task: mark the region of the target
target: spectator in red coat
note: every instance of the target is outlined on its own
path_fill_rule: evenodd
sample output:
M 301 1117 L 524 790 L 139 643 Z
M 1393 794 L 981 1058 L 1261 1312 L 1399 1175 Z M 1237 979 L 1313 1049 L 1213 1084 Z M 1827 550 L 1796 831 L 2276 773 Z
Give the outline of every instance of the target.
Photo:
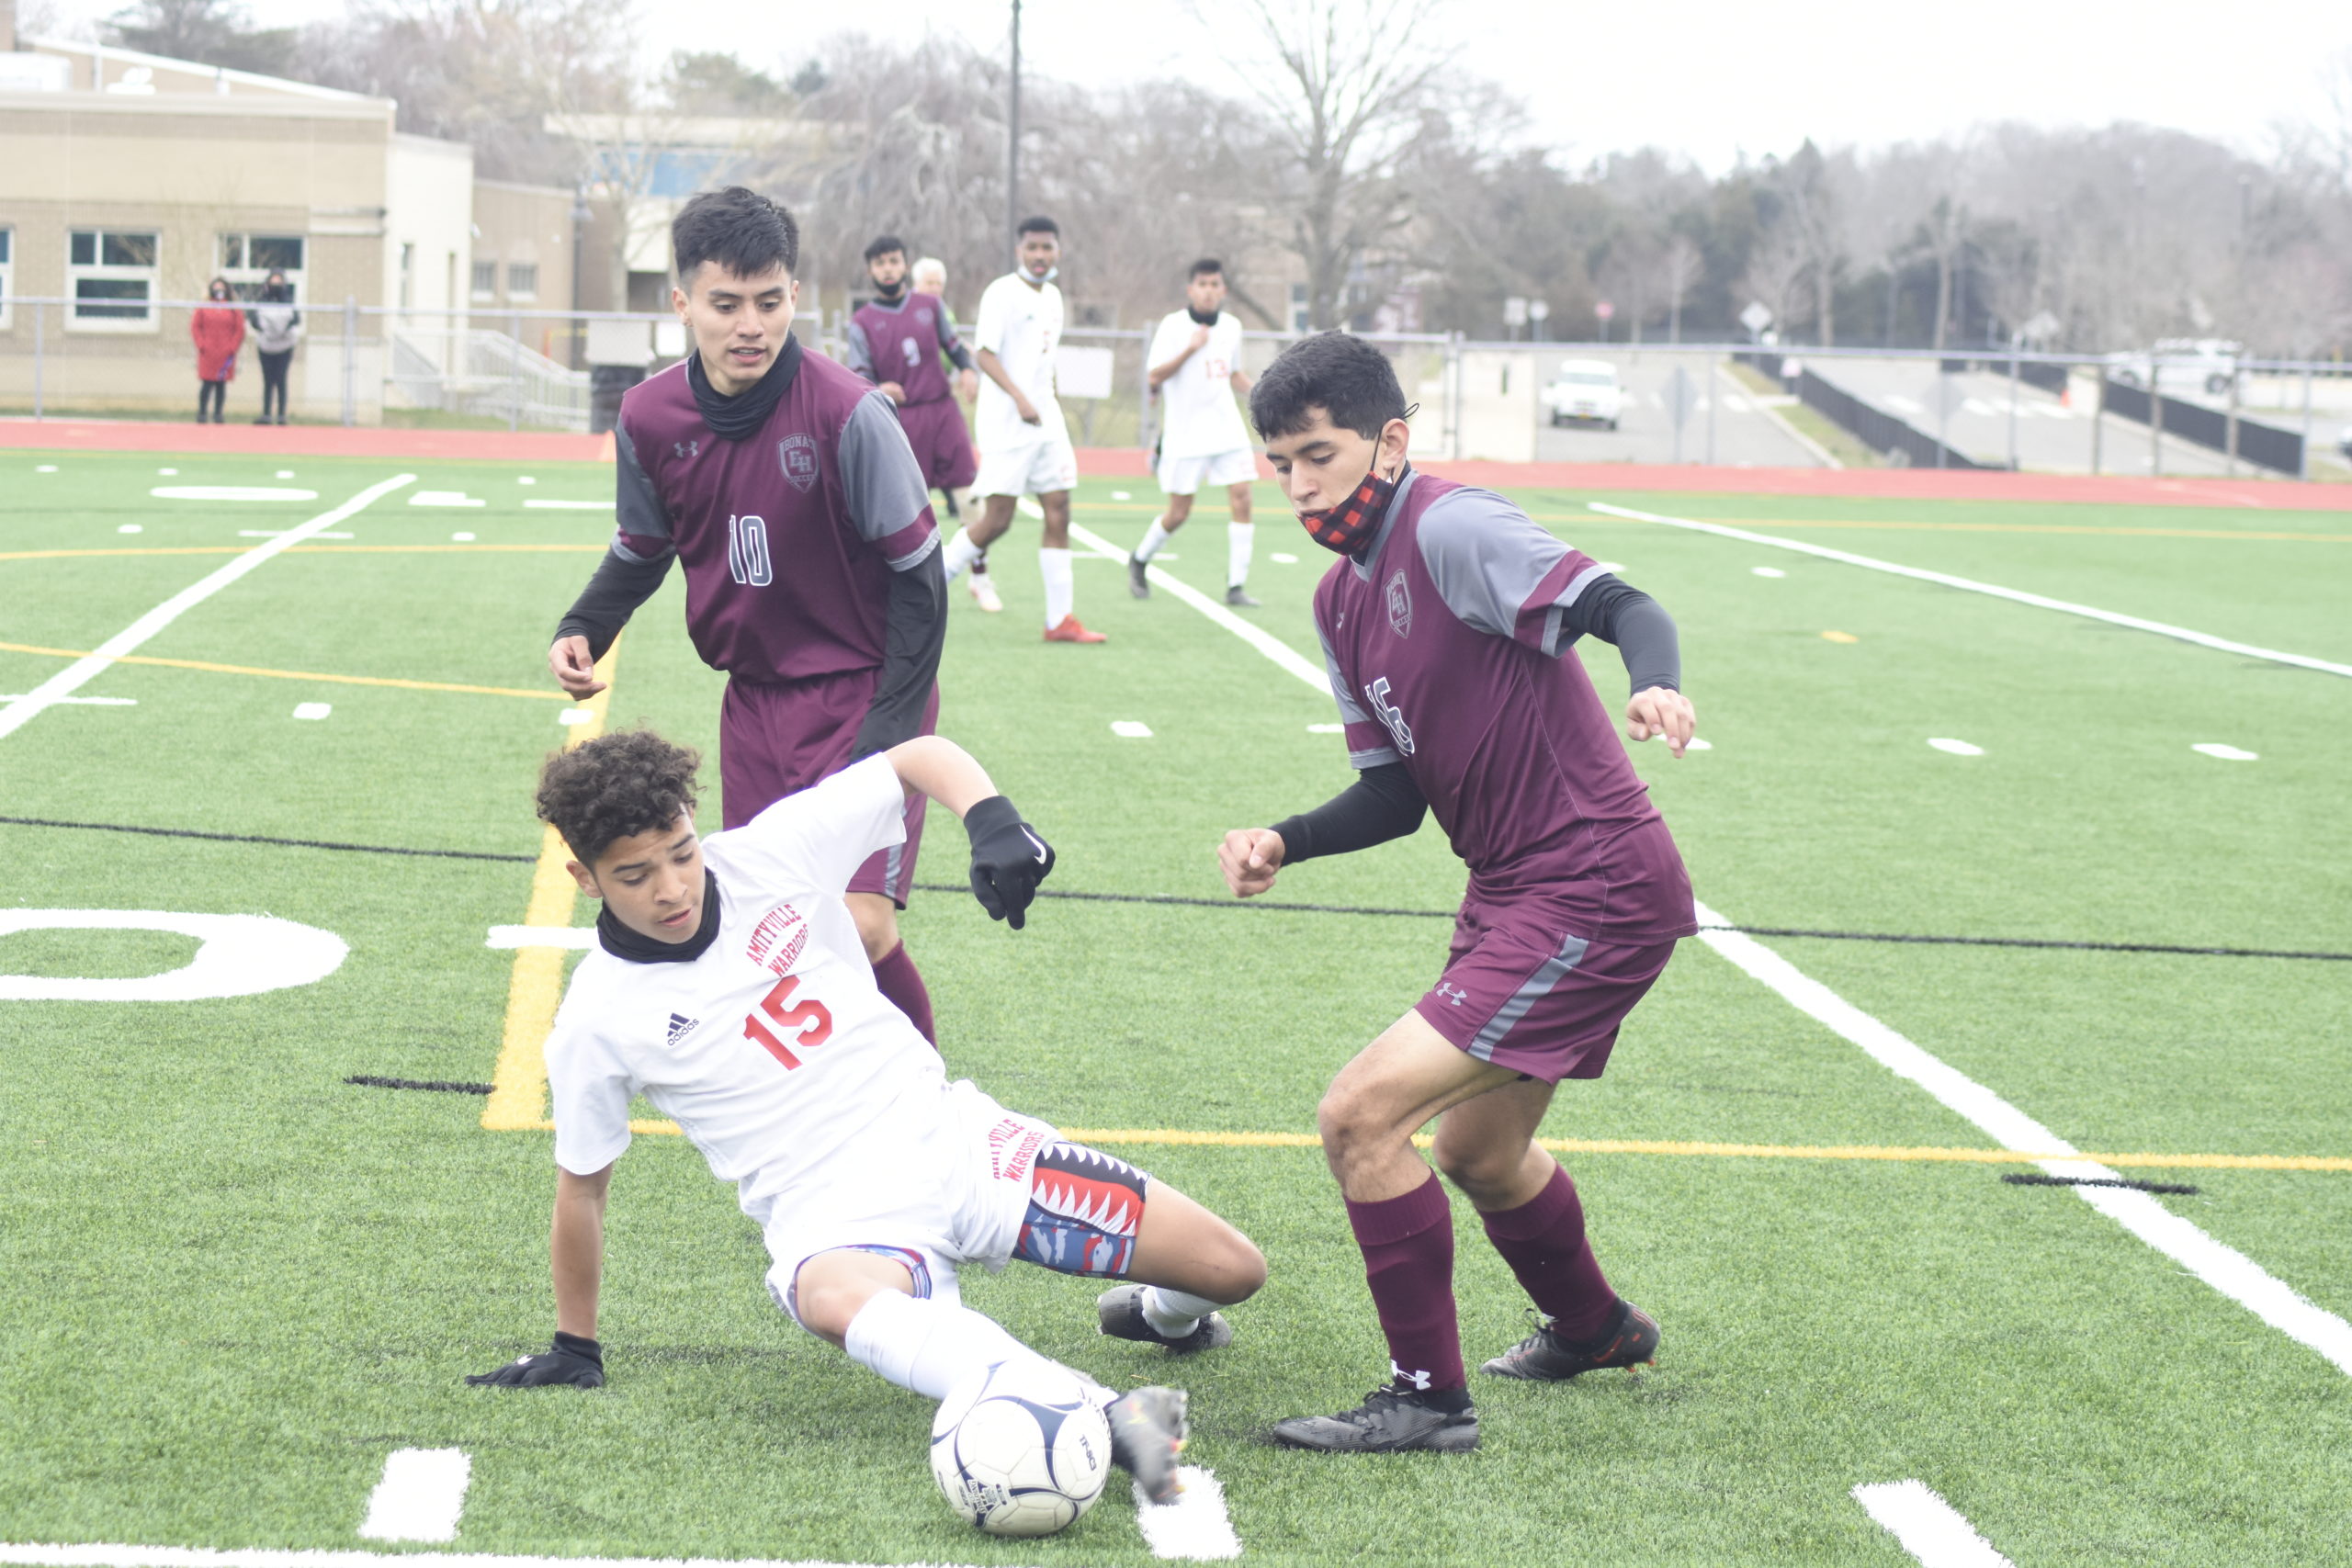
M 230 286 L 224 278 L 215 277 L 208 287 L 208 298 L 216 303 L 198 308 L 192 312 L 190 331 L 197 350 L 199 388 L 198 422 L 222 423 L 227 382 L 234 376 L 236 354 L 247 333 L 243 313 L 236 308 Z

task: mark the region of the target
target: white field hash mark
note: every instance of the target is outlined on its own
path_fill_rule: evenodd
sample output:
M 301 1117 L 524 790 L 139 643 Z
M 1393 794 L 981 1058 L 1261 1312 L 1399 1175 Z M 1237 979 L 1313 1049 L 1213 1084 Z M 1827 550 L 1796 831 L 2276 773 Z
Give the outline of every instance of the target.
M 1856 1485 L 1851 1492 L 1875 1522 L 1894 1536 L 1905 1551 L 1927 1568 L 2015 1568 L 2010 1560 L 1989 1544 L 1962 1516 L 1917 1479 L 1896 1483 Z
M 1736 931 L 1701 930 L 1700 939 L 1740 968 L 1992 1135 L 1999 1147 L 2075 1153 L 2075 1148 L 1989 1089 L 1961 1074 L 1800 972 L 1778 953 Z M 2312 1348 L 2346 1374 L 2352 1374 L 2352 1325 L 2310 1302 L 2250 1259 L 2165 1208 L 2152 1195 L 2119 1187 L 2075 1187 L 2073 1194 L 2284 1334 Z M 1256 647 L 1290 673 L 1321 692 L 1329 691 L 1326 671 L 1204 595 L 1153 570 L 1151 580 Z M 2037 1162 L 2046 1173 L 2069 1178 L 2120 1181 L 2115 1171 L 2091 1160 L 2060 1157 Z M 1102 554 L 1116 554 L 1107 542 L 1073 523 L 1071 536 Z M 1695 917 L 1702 927 L 1734 924 L 1694 900 Z M 1645 519 L 1650 515 L 1594 504 L 1596 509 Z M 1791 542 L 1747 535 L 1757 541 L 1786 547 Z M 1688 524 L 1705 530 L 1737 535 L 1742 531 Z M 1840 556 L 1806 546 L 1791 546 L 1809 552 Z
M 239 556 L 134 621 L 131 625 L 0 712 L 0 739 L 21 728 L 44 708 L 74 693 L 125 655 L 132 653 L 184 614 L 298 543 L 360 512 L 375 501 L 413 481 L 414 475 L 401 474 L 366 488 L 345 502 L 304 524 Z
M 2352 678 L 2352 666 L 2241 643 L 2180 626 L 1936 571 L 1906 566 L 1815 544 L 1720 525 L 1655 513 L 1600 502 L 1588 502 L 1589 510 L 1603 514 L 1678 527 L 1812 556 L 2132 628 L 2247 657 Z
M 448 1541 L 455 1539 L 470 1475 L 470 1461 L 462 1449 L 401 1449 L 388 1455 L 381 1478 L 369 1498 L 367 1515 L 357 1532 L 364 1538 L 384 1540 Z
M 1207 1561 L 1234 1559 L 1242 1556 L 1242 1548 L 1229 1520 L 1221 1486 L 1213 1472 L 1204 1467 L 1182 1465 L 1177 1472 L 1182 1490 L 1170 1503 L 1153 1506 L 1137 1486 L 1135 1493 L 1138 1526 L 1152 1553 L 1158 1558 Z
M 1733 929 L 1736 922 L 1699 903 L 1700 941 L 1897 1075 L 1917 1084 L 2007 1149 L 2055 1151 L 2057 1156 L 2034 1161 L 2047 1174 L 2075 1180 L 2121 1181 L 2115 1169 L 2077 1156 L 2072 1145 L 1987 1088 L 1973 1080 L 1795 968 L 1784 957 Z M 2279 1331 L 2314 1349 L 2341 1371 L 2352 1375 L 2352 1324 L 2313 1303 L 2246 1257 L 2163 1206 L 2154 1195 L 2123 1188 L 2072 1186 L 2065 1190 Z

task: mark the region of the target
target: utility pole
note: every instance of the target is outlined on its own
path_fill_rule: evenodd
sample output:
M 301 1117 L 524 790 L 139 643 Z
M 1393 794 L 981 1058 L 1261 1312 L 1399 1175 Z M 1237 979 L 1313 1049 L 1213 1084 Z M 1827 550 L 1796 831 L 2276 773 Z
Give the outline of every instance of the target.
M 1005 231 L 1008 243 L 1022 218 L 1020 208 L 1021 86 L 1021 52 L 1020 48 L 1021 0 L 1012 0 L 1011 62 L 1007 177 L 1007 213 Z

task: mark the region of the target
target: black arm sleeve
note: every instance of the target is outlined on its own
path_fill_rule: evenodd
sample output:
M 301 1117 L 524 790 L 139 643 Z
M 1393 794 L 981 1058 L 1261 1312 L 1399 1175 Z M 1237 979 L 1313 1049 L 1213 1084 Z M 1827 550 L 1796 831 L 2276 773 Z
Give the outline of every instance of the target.
M 1315 857 L 1355 852 L 1415 832 L 1427 811 L 1427 801 L 1400 761 L 1362 770 L 1356 782 L 1324 805 L 1274 825 L 1273 830 L 1283 839 L 1283 864 L 1286 866 Z
M 659 589 L 675 555 L 673 551 L 650 558 L 625 553 L 617 546 L 611 547 L 556 630 L 555 640 L 576 635 L 588 638 L 593 659 L 602 659 L 635 611 Z
M 1577 636 L 1591 635 L 1617 646 L 1629 675 L 1633 693 L 1658 686 L 1679 691 L 1679 637 L 1673 619 L 1654 599 L 1612 575 L 1604 574 L 1591 581 L 1563 613 L 1561 649 L 1563 655 Z
M 947 630 L 945 581 L 941 551 L 933 549 L 917 564 L 891 574 L 887 608 L 885 661 L 871 705 L 853 744 L 853 761 L 919 736 L 934 683 Z

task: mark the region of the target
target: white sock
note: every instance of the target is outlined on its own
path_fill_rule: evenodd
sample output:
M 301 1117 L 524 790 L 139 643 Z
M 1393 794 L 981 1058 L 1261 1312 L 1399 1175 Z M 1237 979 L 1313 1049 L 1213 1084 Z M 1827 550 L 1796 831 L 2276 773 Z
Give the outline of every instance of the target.
M 942 558 L 946 580 L 951 581 L 983 555 L 983 548 L 971 541 L 969 527 L 964 527 L 944 547 Z
M 894 1384 L 941 1401 L 958 1383 L 993 1363 L 1021 1359 L 1044 1359 L 990 1318 L 956 1303 L 932 1299 L 918 1299 L 895 1290 L 884 1290 L 870 1299 L 851 1322 L 844 1337 L 846 1354 Z
M 1164 526 L 1164 517 L 1155 517 L 1143 538 L 1134 553 L 1136 559 L 1149 561 L 1170 539 L 1170 534 Z
M 1141 1298 L 1141 1310 L 1147 1323 L 1158 1332 L 1171 1338 L 1181 1337 L 1193 1332 L 1202 1318 L 1216 1309 L 1219 1303 L 1202 1297 L 1160 1287 L 1146 1287 Z
M 1254 525 L 1248 523 L 1228 523 L 1228 586 L 1239 587 L 1245 584 L 1253 554 Z
M 1051 629 L 1060 625 L 1063 619 L 1074 612 L 1074 579 L 1072 568 L 1072 552 L 1068 548 L 1040 547 L 1038 554 L 1045 592 L 1046 629 Z

